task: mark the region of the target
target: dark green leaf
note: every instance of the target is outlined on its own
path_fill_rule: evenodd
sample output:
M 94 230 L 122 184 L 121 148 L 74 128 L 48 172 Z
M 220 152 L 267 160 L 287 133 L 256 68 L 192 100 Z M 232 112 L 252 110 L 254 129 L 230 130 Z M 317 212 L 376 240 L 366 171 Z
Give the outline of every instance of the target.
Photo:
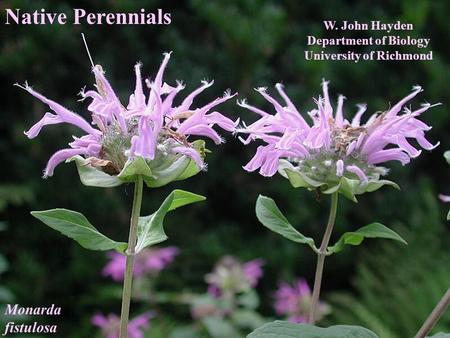
M 136 248 L 136 253 L 147 247 L 164 241 L 168 238 L 164 231 L 163 224 L 166 213 L 180 207 L 189 204 L 205 200 L 206 198 L 203 196 L 181 190 L 174 190 L 164 201 L 160 207 L 156 212 L 149 216 L 140 217 L 138 225 L 138 238 Z
M 444 152 L 444 157 L 449 165 L 450 163 L 450 152 L 449 150 Z
M 0 255 L 0 274 L 1 274 L 8 270 L 9 265 L 8 262 L 3 255 Z
M 296 324 L 284 321 L 276 321 L 274 322 L 268 323 L 257 329 L 247 336 L 247 338 L 379 338 L 376 334 L 369 330 L 359 326 L 339 325 L 333 326 L 326 328 L 321 328 L 316 326 L 305 324 Z
M 258 219 L 264 226 L 277 233 L 292 241 L 299 243 L 306 244 L 315 249 L 314 240 L 311 238 L 305 236 L 296 230 L 288 221 L 278 208 L 275 202 L 271 198 L 264 196 L 260 195 L 257 200 L 256 207 L 256 214 Z
M 359 229 L 354 232 L 347 232 L 343 234 L 336 244 L 328 248 L 328 253 L 336 253 L 342 250 L 345 245 L 359 245 L 363 242 L 364 238 L 382 238 L 395 240 L 407 244 L 407 243 L 402 237 L 392 230 L 388 228 L 380 223 L 372 223 Z
M 126 249 L 127 244 L 123 242 L 117 242 L 100 233 L 81 213 L 65 209 L 49 209 L 51 210 L 39 211 L 32 211 L 31 214 L 38 219 L 50 227 L 73 239 L 85 248 L 92 250 L 109 250 L 113 249 L 122 252 Z

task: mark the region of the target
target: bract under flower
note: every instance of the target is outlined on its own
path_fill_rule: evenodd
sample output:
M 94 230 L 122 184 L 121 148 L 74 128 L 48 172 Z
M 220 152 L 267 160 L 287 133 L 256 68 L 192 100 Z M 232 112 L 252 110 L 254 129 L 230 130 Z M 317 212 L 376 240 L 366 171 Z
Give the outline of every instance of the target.
M 361 118 L 366 109 L 366 105 L 361 105 L 351 121 L 345 118 L 343 108 L 344 96 L 339 96 L 335 112 L 333 112 L 328 92 L 328 82 L 322 81 L 323 96 L 316 100 L 317 108 L 308 112 L 309 122 L 302 116 L 285 92 L 281 83 L 275 86 L 284 101 L 282 105 L 267 93 L 266 87 L 255 89 L 275 108 L 275 114 L 268 113 L 243 101 L 237 102 L 241 106 L 261 116 L 256 122 L 237 129 L 237 133 L 249 135 L 240 139 L 245 145 L 255 140 L 261 140 L 264 144 L 259 146 L 254 157 L 243 169 L 250 171 L 259 170 L 261 175 L 271 177 L 277 172 L 289 180 L 294 187 L 305 187 L 311 190 L 318 189 L 328 194 L 338 191 L 356 202 L 355 195 L 376 190 L 384 185 L 398 186 L 393 182 L 381 178 L 389 172 L 381 164 L 395 159 L 404 165 L 409 163 L 410 159 L 419 156 L 421 151 L 408 142 L 415 140 L 422 149 L 430 150 L 437 146 L 432 144 L 425 138 L 425 132 L 432 128 L 417 118 L 433 105 L 427 103 L 417 110 L 403 109 L 404 113 L 399 114 L 405 104 L 423 90 L 419 87 L 414 87 L 412 93 L 386 111 L 372 114 L 365 123 L 361 123 Z
M 98 65 L 93 68 L 97 90 L 81 91 L 82 100 L 90 99 L 89 109 L 92 119 L 91 124 L 79 115 L 50 100 L 34 90 L 27 84 L 20 87 L 48 105 L 53 113 L 48 113 L 25 133 L 30 138 L 36 138 L 43 126 L 65 122 L 77 126 L 87 134 L 81 137 L 75 137 L 69 148 L 58 151 L 50 158 L 44 173 L 45 177 L 53 175 L 54 168 L 63 161 L 76 161 L 81 180 L 86 185 L 109 187 L 136 180 L 136 175 L 142 175 L 147 185 L 151 187 L 158 187 L 173 181 L 187 178 L 206 168 L 204 161 L 205 145 L 203 140 L 190 140 L 194 136 L 207 137 L 219 145 L 223 140 L 214 129 L 216 125 L 227 131 L 234 131 L 237 123 L 212 109 L 235 95 L 227 91 L 223 96 L 199 108 L 193 108 L 194 98 L 207 88 L 211 86 L 213 82 L 202 81 L 202 85 L 190 94 L 178 105 L 172 104 L 175 97 L 185 86 L 179 81 L 174 88 L 163 81 L 163 74 L 171 53 L 166 53 L 154 80 L 145 80 L 149 95 L 145 96 L 141 72 L 141 64 L 135 65 L 136 82 L 134 91 L 130 96 L 127 106 L 122 105 L 118 97 L 104 75 L 103 69 Z

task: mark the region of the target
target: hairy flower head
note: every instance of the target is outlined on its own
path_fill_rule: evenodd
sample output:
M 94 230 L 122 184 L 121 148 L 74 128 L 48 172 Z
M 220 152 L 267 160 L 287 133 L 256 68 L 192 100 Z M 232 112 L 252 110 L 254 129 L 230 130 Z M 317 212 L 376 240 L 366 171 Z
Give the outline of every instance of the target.
M 430 150 L 437 146 L 430 143 L 425 137 L 425 132 L 432 128 L 419 119 L 420 115 L 434 105 L 426 103 L 415 111 L 403 106 L 421 91 L 421 87 L 415 86 L 410 94 L 386 111 L 373 113 L 366 121 L 362 123 L 362 117 L 367 108 L 365 104 L 358 105 L 358 110 L 351 120 L 345 119 L 343 105 L 345 96 L 339 95 L 336 107 L 333 111 L 328 91 L 328 82 L 322 81 L 323 95 L 314 101 L 318 107 L 307 113 L 307 117 L 303 117 L 285 92 L 281 83 L 275 87 L 285 103 L 280 103 L 267 93 L 266 87 L 255 89 L 275 108 L 275 114 L 271 114 L 248 104 L 245 100 L 237 103 L 241 106 L 261 116 L 256 122 L 237 129 L 238 133 L 249 135 L 240 139 L 245 145 L 258 139 L 264 144 L 259 146 L 254 157 L 243 169 L 250 171 L 258 170 L 262 176 L 272 176 L 277 172 L 289 179 L 295 187 L 319 188 L 327 194 L 338 190 L 353 200 L 354 195 L 375 190 L 385 184 L 396 185 L 392 182 L 379 179 L 389 171 L 381 165 L 389 161 L 398 161 L 405 165 L 413 158 L 419 156 L 421 152 L 417 147 Z M 416 141 L 419 147 L 412 145 L 410 141 Z
M 224 141 L 214 129 L 215 125 L 227 131 L 234 131 L 236 123 L 213 109 L 234 96 L 228 90 L 224 95 L 203 106 L 195 107 L 193 102 L 196 96 L 214 83 L 202 81 L 202 85 L 184 98 L 179 104 L 174 104 L 175 96 L 186 87 L 179 80 L 174 87 L 163 82 L 163 75 L 171 54 L 166 52 L 162 63 L 154 79 L 142 82 L 141 63 L 135 65 L 136 82 L 134 91 L 129 98 L 128 105 L 123 105 L 108 81 L 101 66 L 95 65 L 92 70 L 96 80 L 95 90 L 81 91 L 81 100 L 89 99 L 90 103 L 87 108 L 91 115 L 91 124 L 82 117 L 35 91 L 27 84 L 19 86 L 38 99 L 47 104 L 51 111 L 24 133 L 30 138 L 36 137 L 44 126 L 52 124 L 67 123 L 77 126 L 86 133 L 82 137 L 74 137 L 73 142 L 69 143 L 69 148 L 57 151 L 49 160 L 44 173 L 45 177 L 53 175 L 54 168 L 60 163 L 75 156 L 82 156 L 85 160 L 82 165 L 98 169 L 109 175 L 120 175 L 124 168 L 137 158 L 144 159 L 148 176 L 156 176 L 160 171 L 177 168 L 184 164 L 185 170 L 190 160 L 198 170 L 204 169 L 204 147 L 197 142 L 193 142 L 192 137 L 198 136 L 208 138 L 219 144 Z

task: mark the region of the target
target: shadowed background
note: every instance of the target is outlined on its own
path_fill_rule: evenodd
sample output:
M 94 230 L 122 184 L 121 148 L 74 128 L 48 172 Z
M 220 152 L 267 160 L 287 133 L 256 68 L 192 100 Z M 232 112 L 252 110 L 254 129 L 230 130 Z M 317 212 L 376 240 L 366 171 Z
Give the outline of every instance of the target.
M 0 194 L 1 221 L 7 228 L 0 235 L 0 250 L 6 260 L 0 264 L 0 281 L 5 301 L 29 305 L 57 304 L 63 308 L 63 315 L 58 320 L 61 337 L 91 337 L 95 332 L 88 319 L 96 310 L 119 313 L 120 303 L 109 298 L 106 291 L 111 282 L 99 274 L 106 260 L 104 253 L 88 251 L 30 217 L 29 211 L 62 207 L 82 212 L 105 234 L 118 240 L 127 238 L 132 186 L 104 189 L 86 187 L 80 184 L 74 164 L 58 166 L 53 177 L 43 180 L 40 176 L 50 154 L 66 146 L 72 134 L 80 135 L 79 131 L 67 125 L 47 126 L 35 140 L 29 140 L 22 134 L 46 112 L 46 106 L 11 84 L 27 80 L 38 91 L 88 118 L 86 103 L 77 102 L 79 89 L 94 82 L 80 33 L 85 32 L 95 63 L 102 64 L 108 78 L 124 103 L 134 88 L 133 65 L 140 60 L 143 64 L 143 75 L 154 75 L 165 51 L 174 51 L 164 78 L 170 84 L 181 78 L 187 85 L 182 94 L 197 87 L 202 79 L 215 79 L 215 84 L 198 97 L 199 104 L 208 102 L 229 88 L 256 105 L 271 109 L 252 88 L 266 85 L 273 94 L 275 82 L 285 83 L 286 90 L 301 112 L 313 109 L 312 97 L 319 96 L 321 78 L 329 79 L 332 99 L 340 93 L 346 95 L 345 116 L 350 119 L 358 103 L 367 101 L 369 113 L 385 109 L 408 94 L 413 85 L 420 84 L 426 89 L 413 102 L 414 108 L 424 101 L 444 103 L 423 114 L 423 120 L 434 127 L 427 136 L 434 143 L 439 140 L 442 144 L 431 153 L 425 152 L 405 168 L 394 163 L 389 178 L 401 185 L 401 192 L 387 188 L 360 197 L 357 205 L 341 197 L 334 239 L 340 234 L 377 220 L 395 229 L 410 242 L 410 246 L 373 240 L 327 259 L 323 287 L 323 298 L 333 304 L 333 312 L 324 323 L 364 324 L 384 337 L 406 337 L 416 331 L 450 281 L 449 228 L 445 218 L 448 207 L 437 200 L 438 192 L 450 193 L 449 168 L 441 154 L 450 147 L 448 103 L 449 46 L 448 23 L 449 3 L 445 1 L 385 1 L 378 4 L 368 1 L 338 1 L 322 4 L 312 1 L 128 1 L 49 1 L 1 1 L 0 60 L 1 94 L 0 152 L 2 156 Z M 207 196 L 207 201 L 178 210 L 167 217 L 165 226 L 169 239 L 165 244 L 178 246 L 182 252 L 158 281 L 159 290 L 205 291 L 204 275 L 221 255 L 232 254 L 244 260 L 260 257 L 266 261 L 265 274 L 257 289 L 262 298 L 261 313 L 273 317 L 272 294 L 279 280 L 303 276 L 312 284 L 316 258 L 308 248 L 294 244 L 263 228 L 256 220 L 254 206 L 258 193 L 273 197 L 292 224 L 319 241 L 330 206 L 326 196 L 317 199 L 313 193 L 293 189 L 288 181 L 278 176 L 268 179 L 241 169 L 254 154 L 256 145 L 243 146 L 234 136 L 225 135 L 227 142 L 219 148 L 209 143 L 208 170 L 186 181 L 155 190 L 145 189 L 142 213 L 147 214 L 155 210 L 169 192 L 176 187 Z M 398 20 L 414 24 L 415 30 L 406 33 L 416 38 L 429 37 L 434 55 L 433 62 L 305 62 L 306 36 L 328 37 L 322 23 L 326 19 L 394 22 Z M 167 26 L 89 26 L 57 25 L 30 26 L 4 25 L 4 8 L 18 8 L 29 11 L 44 8 L 48 11 L 71 13 L 73 7 L 95 12 L 131 12 L 161 8 L 172 13 L 172 24 Z M 229 101 L 218 108 L 224 115 L 250 122 L 256 117 Z M 188 308 L 164 305 L 163 309 L 172 323 L 189 322 Z M 367 37 L 369 32 L 345 32 L 346 37 Z M 450 319 L 447 315 L 440 324 L 441 330 L 450 330 Z M 398 51 L 416 51 L 407 47 L 398 47 Z M 374 37 L 385 35 L 373 32 Z

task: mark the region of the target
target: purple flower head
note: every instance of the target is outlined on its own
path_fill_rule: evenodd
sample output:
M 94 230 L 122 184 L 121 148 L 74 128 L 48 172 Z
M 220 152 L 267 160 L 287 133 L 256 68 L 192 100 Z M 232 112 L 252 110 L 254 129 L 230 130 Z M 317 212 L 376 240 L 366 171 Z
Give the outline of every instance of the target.
M 67 123 L 75 125 L 86 134 L 76 138 L 69 144 L 69 148 L 57 151 L 49 160 L 44 173 L 45 177 L 52 176 L 55 168 L 60 163 L 77 155 L 85 158 L 83 165 L 93 167 L 111 175 L 118 175 L 127 163 L 138 157 L 145 159 L 150 169 L 160 170 L 169 168 L 174 163 L 180 163 L 180 159 L 190 159 L 198 170 L 205 168 L 203 148 L 190 139 L 198 136 L 212 139 L 217 145 L 224 141 L 214 129 L 215 125 L 227 131 L 234 131 L 236 123 L 213 109 L 235 95 L 227 91 L 224 95 L 203 106 L 195 107 L 193 102 L 197 95 L 214 83 L 202 81 L 202 85 L 184 98 L 179 104 L 174 104 L 174 98 L 185 87 L 179 80 L 173 87 L 163 81 L 163 74 L 171 55 L 167 52 L 153 81 L 146 79 L 144 87 L 141 72 L 141 64 L 135 65 L 136 85 L 126 106 L 122 104 L 104 74 L 102 67 L 98 65 L 92 68 L 96 83 L 96 90 L 81 91 L 82 100 L 89 99 L 90 103 L 87 108 L 91 115 L 91 124 L 81 116 L 67 109 L 32 89 L 26 82 L 24 86 L 19 86 L 48 106 L 51 112 L 47 112 L 42 119 L 24 133 L 30 138 L 36 137 L 44 126 L 52 124 Z
M 256 259 L 243 263 L 242 263 L 234 257 L 230 256 L 225 256 L 218 261 L 211 273 L 207 274 L 205 278 L 208 284 L 208 293 L 215 298 L 220 297 L 223 293 L 230 292 L 236 293 L 248 291 L 256 286 L 259 280 L 263 275 L 262 265 L 265 263 L 262 259 Z
M 164 248 L 158 248 L 144 249 L 136 255 L 133 271 L 133 277 L 141 277 L 145 275 L 155 275 L 163 269 L 174 260 L 175 256 L 179 254 L 179 249 L 175 247 L 168 247 Z M 125 256 L 116 252 L 109 252 L 108 254 L 109 261 L 104 268 L 102 272 L 103 276 L 109 276 L 116 281 L 122 281 L 124 276 L 126 259 Z
M 106 338 L 118 338 L 120 331 L 120 317 L 114 314 L 109 314 L 106 316 L 98 313 L 93 315 L 91 319 L 92 324 L 101 328 L 102 335 Z M 143 338 L 144 336 L 143 330 L 149 327 L 150 320 L 153 316 L 152 312 L 147 312 L 140 315 L 129 321 L 128 328 L 128 338 Z
M 450 197 L 449 195 L 439 194 L 438 196 L 441 201 L 446 203 L 450 202 Z
M 260 259 L 254 259 L 243 264 L 242 269 L 243 267 L 243 272 L 245 277 L 249 282 L 251 287 L 256 287 L 257 284 L 259 280 L 263 275 L 263 272 L 262 267 L 264 264 L 264 260 Z
M 278 289 L 274 295 L 275 299 L 274 306 L 275 312 L 279 315 L 288 317 L 288 320 L 295 323 L 306 323 L 311 304 L 311 300 L 312 296 L 311 291 L 306 281 L 302 278 L 298 279 L 291 285 L 285 282 L 281 282 Z M 328 307 L 325 303 L 320 303 L 318 309 L 318 317 L 319 319 L 328 313 Z
M 409 142 L 415 140 L 420 148 L 430 150 L 437 146 L 430 143 L 425 137 L 425 132 L 432 128 L 419 119 L 420 115 L 434 105 L 426 103 L 415 111 L 403 106 L 422 90 L 420 86 L 413 87 L 412 93 L 384 112 L 373 113 L 363 124 L 362 117 L 367 105 L 359 105 L 358 110 L 351 120 L 346 119 L 343 108 L 345 96 L 339 95 L 336 109 L 333 111 L 328 92 L 328 82 L 322 81 L 323 96 L 315 100 L 317 108 L 309 112 L 306 117 L 302 116 L 285 92 L 281 84 L 277 84 L 276 88 L 284 102 L 280 103 L 267 93 L 266 87 L 256 89 L 274 108 L 276 114 L 271 114 L 249 104 L 244 100 L 237 103 L 260 116 L 256 122 L 238 129 L 237 132 L 248 135 L 239 139 L 245 144 L 259 139 L 263 144 L 258 147 L 255 156 L 243 169 L 251 172 L 258 170 L 262 176 L 272 176 L 278 171 L 296 187 L 306 187 L 312 190 L 321 187 L 323 191 L 333 192 L 337 190 L 344 192 L 350 185 L 356 194 L 375 190 L 390 181 L 378 180 L 389 171 L 380 165 L 389 161 L 399 161 L 404 165 L 422 152 Z

